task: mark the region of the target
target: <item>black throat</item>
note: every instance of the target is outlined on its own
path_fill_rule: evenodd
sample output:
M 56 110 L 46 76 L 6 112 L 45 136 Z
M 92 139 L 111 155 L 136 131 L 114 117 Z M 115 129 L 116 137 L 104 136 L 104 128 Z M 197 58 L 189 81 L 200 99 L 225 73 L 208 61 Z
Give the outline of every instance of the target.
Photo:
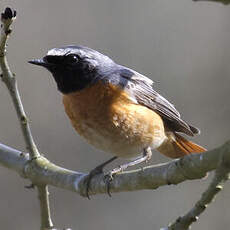
M 56 73 L 52 73 L 53 76 L 57 84 L 57 86 L 58 90 L 64 94 L 66 94 L 74 92 L 79 91 L 89 86 L 93 83 L 93 79 L 88 75 L 88 76 L 81 73 L 80 74 L 65 72 L 60 72 Z

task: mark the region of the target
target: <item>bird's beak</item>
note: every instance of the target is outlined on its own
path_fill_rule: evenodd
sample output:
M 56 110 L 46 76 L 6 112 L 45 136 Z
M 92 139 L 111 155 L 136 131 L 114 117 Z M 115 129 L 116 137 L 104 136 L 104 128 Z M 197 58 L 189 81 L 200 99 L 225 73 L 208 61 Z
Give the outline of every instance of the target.
M 44 59 L 44 58 L 40 59 L 35 59 L 28 61 L 28 63 L 41 66 L 46 67 L 50 66 L 49 65 L 49 63 L 47 63 Z

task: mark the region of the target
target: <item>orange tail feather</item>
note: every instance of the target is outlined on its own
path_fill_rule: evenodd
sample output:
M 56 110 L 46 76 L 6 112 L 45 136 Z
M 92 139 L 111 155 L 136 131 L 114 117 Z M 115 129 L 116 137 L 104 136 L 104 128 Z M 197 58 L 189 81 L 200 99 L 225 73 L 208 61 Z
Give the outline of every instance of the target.
M 191 141 L 189 141 L 180 135 L 176 133 L 170 133 L 167 135 L 168 139 L 167 140 L 163 142 L 163 143 L 157 150 L 168 157 L 173 158 L 178 158 L 182 157 L 191 153 L 199 153 L 207 151 L 206 149 L 201 146 L 198 145 Z

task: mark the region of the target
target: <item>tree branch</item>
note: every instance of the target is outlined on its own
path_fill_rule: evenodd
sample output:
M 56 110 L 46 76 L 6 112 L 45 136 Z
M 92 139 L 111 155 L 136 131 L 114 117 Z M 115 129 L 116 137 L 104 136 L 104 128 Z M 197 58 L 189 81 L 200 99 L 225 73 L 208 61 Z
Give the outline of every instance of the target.
M 197 221 L 198 220 L 198 216 L 202 214 L 210 203 L 213 201 L 218 192 L 219 192 L 223 189 L 224 181 L 225 183 L 228 178 L 229 180 L 230 166 L 230 160 L 229 156 L 230 150 L 230 145 L 226 145 L 226 151 L 220 151 L 220 158 L 218 166 L 215 172 L 214 178 L 208 187 L 206 191 L 202 194 L 201 198 L 197 201 L 193 208 L 185 215 L 183 217 L 179 217 L 173 224 L 170 224 L 167 228 L 163 228 L 160 230 L 182 230 L 189 229 L 192 223 Z
M 111 192 L 116 192 L 133 191 L 147 189 L 156 189 L 161 186 L 180 183 L 186 180 L 200 179 L 205 176 L 207 172 L 216 169 L 218 165 L 220 154 L 225 153 L 226 158 L 230 160 L 230 140 L 220 147 L 206 152 L 203 154 L 192 154 L 176 160 L 167 163 L 145 167 L 144 168 L 130 171 L 126 171 L 116 175 L 111 183 Z M 72 171 L 58 166 L 52 163 L 42 156 L 39 157 L 36 162 L 29 160 L 28 154 L 26 154 L 1 144 L 0 145 L 0 164 L 15 171 L 24 177 L 30 179 L 33 183 L 46 184 L 72 191 L 84 196 L 85 196 L 85 185 L 84 180 L 88 174 Z M 92 179 L 89 194 L 94 195 L 102 193 L 106 193 L 106 185 L 103 175 L 97 175 Z
M 230 4 L 230 0 L 192 0 L 195 2 L 199 2 L 203 1 L 212 2 L 222 3 L 222 4 L 226 5 Z
M 17 116 L 19 120 L 21 128 L 24 138 L 27 150 L 29 151 L 31 160 L 36 160 L 40 155 L 40 154 L 35 144 L 31 131 L 23 106 L 20 95 L 18 90 L 17 83 L 15 76 L 11 71 L 8 64 L 6 56 L 6 52 L 7 40 L 12 31 L 10 26 L 16 18 L 16 11 L 11 9 L 7 7 L 1 15 L 1 23 L 2 21 L 1 27 L 0 50 L 0 66 L 2 70 L 1 76 L 3 81 L 8 89 L 17 113 Z M 50 218 L 49 202 L 48 197 L 48 189 L 46 185 L 35 184 L 38 188 L 39 195 L 40 199 L 41 215 L 41 229 L 43 230 L 52 228 L 52 222 Z
M 41 218 L 41 230 L 53 229 L 53 224 L 51 218 L 50 212 L 49 197 L 48 186 L 46 185 L 41 185 L 37 187 L 38 191 L 38 197 L 40 201 L 40 208 L 41 214 L 40 212 Z
M 11 97 L 15 108 L 17 113 L 17 116 L 19 120 L 26 145 L 27 150 L 28 150 L 31 155 L 31 158 L 35 158 L 40 155 L 36 146 L 34 142 L 30 127 L 23 106 L 20 95 L 18 90 L 17 83 L 15 76 L 11 71 L 8 64 L 6 56 L 6 52 L 7 40 L 12 32 L 11 25 L 16 18 L 16 11 L 13 10 L 9 8 L 6 8 L 4 12 L 1 15 L 1 28 L 0 51 L 0 66 L 2 70 L 2 74 L 1 76 L 3 81 L 7 87 L 9 91 Z

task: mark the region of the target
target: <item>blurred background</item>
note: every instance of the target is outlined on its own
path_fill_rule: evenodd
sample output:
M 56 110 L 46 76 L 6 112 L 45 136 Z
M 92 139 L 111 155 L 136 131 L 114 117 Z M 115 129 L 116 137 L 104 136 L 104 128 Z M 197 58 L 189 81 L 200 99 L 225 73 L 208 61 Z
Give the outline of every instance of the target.
M 201 129 L 201 135 L 193 139 L 198 143 L 210 149 L 220 145 L 229 139 L 230 117 L 230 48 L 230 6 L 205 2 L 196 3 L 189 0 L 91 0 L 70 0 L 66 1 L 56 0 L 43 1 L 17 0 L 0 0 L 1 12 L 7 5 L 15 8 L 18 13 L 12 36 L 9 41 L 8 56 L 11 68 L 15 72 L 26 112 L 29 117 L 33 134 L 40 151 L 54 163 L 73 170 L 87 172 L 111 156 L 101 152 L 86 144 L 73 130 L 62 106 L 61 97 L 51 76 L 45 69 L 33 66 L 27 63 L 29 59 L 43 57 L 50 48 L 71 44 L 79 44 L 87 46 L 106 54 L 119 63 L 146 75 L 155 81 L 155 89 L 175 104 L 183 118 Z M 153 191 L 142 191 L 114 194 L 111 199 L 106 195 L 97 195 L 88 200 L 70 192 L 50 187 L 52 216 L 55 224 L 58 228 L 70 227 L 74 230 L 96 229 L 108 229 L 112 230 L 123 229 L 159 229 L 189 210 L 210 182 L 212 174 L 207 179 L 182 183 L 177 186 L 165 186 Z M 10 230 L 39 229 L 39 205 L 36 191 L 24 189 L 30 183 L 9 170 L 0 167 L 0 221 L 1 229 Z M 25 151 L 24 143 L 15 112 L 5 86 L 0 83 L 0 142 Z M 230 184 L 226 183 L 225 189 L 210 206 L 193 228 L 205 230 L 226 229 L 230 224 L 229 214 L 230 198 Z M 155 151 L 150 164 L 169 161 L 170 160 Z

